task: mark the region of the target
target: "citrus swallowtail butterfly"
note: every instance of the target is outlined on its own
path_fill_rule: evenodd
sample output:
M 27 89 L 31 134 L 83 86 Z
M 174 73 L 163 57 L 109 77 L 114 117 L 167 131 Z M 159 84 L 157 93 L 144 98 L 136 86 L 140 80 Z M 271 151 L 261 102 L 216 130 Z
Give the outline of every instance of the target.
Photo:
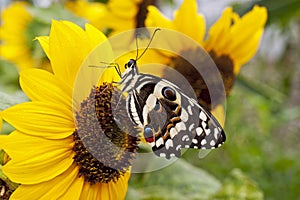
M 153 38 L 153 34 L 148 45 L 142 54 L 134 59 L 130 59 L 125 66 L 125 71 L 121 74 L 120 68 L 116 67 L 118 73 L 121 78 L 120 84 L 123 92 L 129 93 L 126 100 L 128 115 L 133 123 L 143 129 L 143 135 L 145 139 L 152 147 L 153 152 L 160 157 L 164 157 L 168 159 L 172 157 L 181 157 L 181 148 L 212 149 L 219 147 L 225 142 L 226 138 L 225 134 L 221 126 L 212 114 L 199 104 L 197 100 L 187 95 L 176 85 L 162 78 L 148 74 L 139 73 L 137 65 L 137 61 L 146 51 Z

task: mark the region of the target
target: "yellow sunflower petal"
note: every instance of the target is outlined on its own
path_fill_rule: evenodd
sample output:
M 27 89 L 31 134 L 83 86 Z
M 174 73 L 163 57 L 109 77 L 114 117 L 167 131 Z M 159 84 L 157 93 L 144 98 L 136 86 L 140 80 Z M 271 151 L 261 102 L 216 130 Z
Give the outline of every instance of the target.
M 81 200 L 90 199 L 124 199 L 126 195 L 128 185 L 128 181 L 130 177 L 130 173 L 128 171 L 125 175 L 120 177 L 116 183 L 112 182 L 111 182 L 107 184 L 98 183 L 98 184 L 91 185 L 87 183 L 84 184 L 82 192 L 80 198 Z
M 225 113 L 223 105 L 219 105 L 215 107 L 213 111 L 212 109 L 212 113 L 213 115 L 217 120 L 220 124 L 220 125 L 224 127 L 225 121 Z
M 36 101 L 41 101 L 55 104 L 60 105 L 67 109 L 72 110 L 72 88 L 71 88 L 63 82 L 58 79 L 51 73 L 47 71 L 39 69 L 28 69 L 20 72 L 20 84 L 22 89 L 31 100 Z
M 124 176 L 119 179 L 118 182 L 114 183 L 110 182 L 109 184 L 108 182 L 109 191 L 112 198 L 113 199 L 123 199 L 125 198 L 128 187 L 128 183 L 130 176 L 130 172 L 127 172 Z
M 220 19 L 210 28 L 209 35 L 205 44 L 205 49 L 209 51 L 213 50 L 218 56 L 223 55 L 227 55 L 233 60 L 234 64 L 234 72 L 236 75 L 239 71 L 241 66 L 247 62 L 253 57 L 256 52 L 259 45 L 259 42 L 263 32 L 263 29 L 267 19 L 267 11 L 265 7 L 254 6 L 252 10 L 240 18 L 237 14 L 232 11 L 232 8 L 227 8 L 223 13 Z
M 65 7 L 77 15 L 86 19 L 94 26 L 100 29 L 103 28 L 103 21 L 101 20 L 104 16 L 106 12 L 107 8 L 105 4 L 96 2 L 90 2 L 83 0 L 79 0 L 75 1 L 67 1 L 65 5 Z
M 179 9 L 175 14 L 174 20 L 170 20 L 166 18 L 160 13 L 158 9 L 153 6 L 148 6 L 148 10 L 149 10 L 146 21 L 146 26 L 159 27 L 170 29 L 172 30 L 167 31 L 161 31 L 161 33 L 158 33 L 153 43 L 158 40 L 163 46 L 169 50 L 173 50 L 175 54 L 179 52 L 184 49 L 191 48 L 193 47 L 187 47 L 186 41 L 181 40 L 184 36 L 187 38 L 192 38 L 196 42 L 201 44 L 202 46 L 203 40 L 205 33 L 205 20 L 203 16 L 197 13 L 197 5 L 196 1 L 192 0 L 185 0 Z M 167 57 L 171 57 L 175 55 L 173 54 L 166 54 Z M 182 33 L 182 35 L 176 34 L 171 32 L 171 31 L 179 33 Z M 164 39 L 165 36 L 168 39 Z M 165 54 L 165 52 L 162 53 Z
M 228 46 L 228 50 L 237 64 L 235 68 L 236 75 L 240 71 L 240 66 L 248 62 L 255 54 L 258 48 L 260 40 L 262 36 L 264 28 L 267 18 L 267 11 L 265 7 L 254 6 L 253 10 L 243 16 L 240 21 L 234 24 L 232 28 L 232 37 L 236 38 L 232 42 L 230 46 Z M 240 34 L 241 31 L 244 31 L 244 34 Z
M 240 47 L 248 49 L 249 48 L 244 47 L 245 45 L 244 41 L 245 42 L 251 41 L 252 37 L 252 35 L 258 31 L 262 30 L 265 23 L 266 23 L 267 17 L 267 12 L 266 8 L 262 7 L 255 6 L 252 10 L 244 15 L 241 19 L 234 23 L 234 24 L 231 29 L 232 35 L 236 36 L 234 41 L 233 39 L 230 47 L 227 51 L 236 51 L 241 49 Z M 239 33 L 243 32 L 243 34 Z
M 189 36 L 198 42 L 202 41 L 205 34 L 205 22 L 204 17 L 198 14 L 197 11 L 197 2 L 194 0 L 184 0 L 181 6 L 178 11 L 177 11 L 174 19 L 174 23 L 176 27 L 176 29 Z
M 94 48 L 101 43 L 106 40 L 107 40 L 106 36 L 103 33 L 93 26 L 89 24 L 87 24 L 86 23 L 85 28 L 89 43 L 88 44 L 90 45 L 90 49 L 93 49 Z
M 145 21 L 146 26 L 149 27 L 160 27 L 165 28 L 174 29 L 174 27 L 171 21 L 161 14 L 159 10 L 154 6 L 148 6 L 148 12 L 147 17 Z
M 54 74 L 62 80 L 65 80 L 66 83 L 73 86 L 78 70 L 82 63 L 85 58 L 88 54 L 95 46 L 92 46 L 92 44 L 88 44 L 89 41 L 86 32 L 78 26 L 72 23 L 64 21 L 53 21 L 52 28 L 51 26 L 49 45 L 50 58 Z M 103 34 L 99 32 L 93 31 L 96 35 L 95 38 L 98 37 L 99 42 L 99 38 L 103 38 Z
M 59 199 L 63 200 L 68 199 L 79 199 L 81 194 L 84 183 L 84 178 L 82 177 L 77 177 L 77 179 L 76 177 L 72 183 L 68 188 L 65 193 L 60 196 Z M 77 172 L 78 174 L 78 169 Z
M 91 51 L 87 55 L 80 67 L 78 71 L 76 79 L 74 83 L 73 103 L 75 110 L 79 109 L 80 104 L 90 93 L 91 88 L 97 84 L 99 79 L 100 79 L 101 75 L 105 69 L 106 63 L 112 63 L 114 56 L 111 45 L 104 34 L 91 25 L 86 24 L 86 38 L 87 44 L 86 44 Z M 107 73 L 106 76 L 105 82 L 112 82 L 113 79 L 117 71 L 113 68 L 108 68 L 112 73 Z
M 43 49 L 43 50 L 48 58 L 49 58 L 49 37 L 47 36 L 41 36 L 37 37 L 34 39 L 38 40 Z
M 83 37 L 83 31 L 76 32 L 77 28 L 72 28 L 68 25 L 63 22 L 53 21 L 50 33 L 49 46 L 49 56 L 53 70 L 54 74 L 62 80 L 65 80 L 66 84 L 73 85 L 74 79 L 76 77 L 77 71 L 85 56 L 86 55 L 85 50 L 86 46 L 82 45 Z
M 72 111 L 65 108 L 59 105 L 52 104 L 48 103 L 38 102 L 27 102 L 25 103 L 19 104 L 3 111 L 2 114 L 3 119 L 14 126 L 18 130 L 27 134 L 51 139 L 56 139 L 65 138 L 72 134 L 75 130 Z
M 241 48 L 240 51 L 236 52 L 233 56 L 233 58 L 236 62 L 235 61 L 234 73 L 237 74 L 240 70 L 241 66 L 248 62 L 255 54 L 257 51 L 261 37 L 263 33 L 263 30 L 258 31 L 252 35 L 252 39 L 244 43 L 245 46 L 247 46 L 247 48 Z
M 108 3 L 108 7 L 109 7 L 111 12 L 112 12 L 117 16 L 121 18 L 127 18 L 131 19 L 131 18 L 135 17 L 136 13 L 138 12 L 138 8 L 137 5 L 142 1 L 140 0 L 133 0 L 129 1 L 117 0 L 110 0 Z
M 72 158 L 74 153 L 72 150 L 73 142 L 72 137 L 66 139 L 58 140 L 54 140 L 44 139 L 40 137 L 33 137 L 22 133 L 18 131 L 14 131 L 13 133 L 7 136 L 1 136 L 1 145 L 9 155 L 11 159 L 8 163 L 3 166 L 3 172 L 13 181 L 17 183 L 28 184 L 34 184 L 39 183 L 50 180 L 55 177 L 59 175 L 65 171 L 70 167 L 73 162 Z
M 73 144 L 71 139 L 53 140 L 46 139 L 32 136 L 24 134 L 18 131 L 14 131 L 9 135 L 0 135 L 1 143 L 0 142 L 0 147 L 4 149 L 5 147 L 5 151 L 11 156 L 9 157 L 15 159 L 18 161 L 24 161 L 28 158 L 32 157 L 34 155 L 38 154 L 42 151 L 43 152 L 47 152 L 49 148 L 49 150 L 66 149 L 71 149 Z M 29 153 L 24 154 L 25 150 L 29 152 Z M 22 148 L 19 147 L 21 146 Z
M 97 199 L 98 188 L 98 184 L 91 185 L 90 183 L 86 182 L 85 182 L 83 186 L 83 187 L 80 198 L 79 198 L 80 200 L 93 199 Z
M 208 51 L 211 51 L 212 49 L 216 49 L 216 47 L 219 47 L 218 43 L 222 41 L 220 40 L 224 40 L 224 38 L 223 38 L 229 30 L 231 23 L 232 14 L 233 14 L 232 8 L 226 8 L 223 12 L 221 17 L 215 22 L 209 30 L 209 32 L 207 40 L 205 45 L 205 49 Z M 215 50 L 219 52 L 223 49 L 219 48 L 221 50 Z
M 78 178 L 78 170 L 76 166 L 75 165 L 71 165 L 67 170 L 58 176 L 48 181 L 37 184 L 29 185 L 23 184 L 18 187 L 16 191 L 14 191 L 11 197 L 11 199 L 17 199 L 28 200 L 37 199 L 41 200 L 58 199 L 62 196 L 73 182 L 77 179 L 83 180 L 82 179 L 84 178 Z M 77 191 L 74 193 L 79 193 L 80 195 L 80 188 L 77 188 Z
M 138 7 L 141 1 L 142 0 L 133 0 L 129 1 L 117 0 L 110 0 L 107 5 L 107 8 L 100 20 L 102 25 L 102 28 L 111 29 L 112 29 L 113 32 L 109 35 L 113 35 L 121 32 L 126 30 L 133 29 L 136 27 L 136 17 L 139 7 Z

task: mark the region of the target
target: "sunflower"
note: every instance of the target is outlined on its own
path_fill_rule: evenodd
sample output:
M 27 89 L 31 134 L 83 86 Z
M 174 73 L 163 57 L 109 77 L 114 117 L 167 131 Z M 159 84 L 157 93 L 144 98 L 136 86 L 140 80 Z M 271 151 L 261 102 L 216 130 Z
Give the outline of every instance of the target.
M 148 5 L 153 5 L 155 1 L 153 0 L 133 0 L 129 1 L 115 0 L 111 0 L 106 4 L 99 3 L 95 2 L 89 2 L 86 0 L 78 0 L 74 1 L 69 1 L 65 3 L 66 8 L 70 10 L 79 16 L 87 19 L 90 23 L 104 32 L 108 34 L 113 35 L 121 32 L 127 30 L 143 27 L 146 25 L 144 23 L 146 18 Z
M 39 49 L 32 41 L 34 39 L 34 35 L 32 35 L 32 31 L 34 18 L 27 9 L 30 5 L 25 2 L 17 2 L 19 1 L 13 3 L 4 10 L 1 15 L 2 22 L 0 26 L 0 41 L 1 39 L 0 47 L 1 57 L 15 64 L 18 68 L 20 70 L 32 67 L 40 67 L 45 69 L 49 69 L 49 62 L 40 54 Z
M 267 11 L 265 7 L 254 6 L 254 8 L 243 16 L 239 17 L 230 7 L 225 9 L 221 17 L 210 28 L 206 37 L 206 29 L 205 20 L 203 16 L 197 12 L 197 4 L 195 0 L 184 0 L 181 6 L 175 13 L 173 20 L 166 18 L 155 6 L 148 6 L 148 15 L 146 21 L 146 25 L 150 27 L 163 27 L 175 30 L 185 34 L 197 42 L 206 50 L 215 63 L 220 73 L 224 83 L 225 90 L 225 94 L 221 96 L 219 90 L 211 91 L 216 93 L 215 96 L 219 96 L 215 103 L 217 105 L 223 102 L 226 96 L 228 96 L 233 86 L 235 78 L 241 67 L 251 59 L 257 51 L 267 18 Z M 171 66 L 187 77 L 190 83 L 195 90 L 198 101 L 210 110 L 213 106 L 210 98 L 212 94 L 209 93 L 206 83 L 196 74 L 198 74 L 189 63 L 175 56 L 169 56 L 171 59 L 167 65 Z M 198 50 L 192 49 L 178 41 L 174 41 L 171 45 L 182 45 L 182 54 L 191 57 Z M 214 74 L 208 79 L 213 79 Z M 194 55 L 196 61 L 197 59 Z
M 20 72 L 20 85 L 31 101 L 16 105 L 1 112 L 1 117 L 17 129 L 7 136 L 0 135 L 0 147 L 9 155 L 10 159 L 2 168 L 5 175 L 12 181 L 21 184 L 11 195 L 11 199 L 123 199 L 126 193 L 130 174 L 130 167 L 136 151 L 138 139 L 136 130 L 131 127 L 127 117 L 122 116 L 126 113 L 121 105 L 116 115 L 121 115 L 122 125 L 125 124 L 122 130 L 115 125 L 112 113 L 111 99 L 113 92 L 117 92 L 109 82 L 114 76 L 109 69 L 101 79 L 102 84 L 91 87 L 87 96 L 80 102 L 75 101 L 79 99 L 75 97 L 74 92 L 81 93 L 76 87 L 84 85 L 88 82 L 90 77 L 85 77 L 77 86 L 80 67 L 88 53 L 99 44 L 106 41 L 106 36 L 92 25 L 87 24 L 84 30 L 69 21 L 53 21 L 49 37 L 45 36 L 37 38 L 51 62 L 53 73 L 44 70 L 31 68 Z M 124 103 L 124 99 L 120 98 L 120 104 Z M 130 135 L 121 130 L 128 131 Z M 106 49 L 102 49 L 105 55 Z

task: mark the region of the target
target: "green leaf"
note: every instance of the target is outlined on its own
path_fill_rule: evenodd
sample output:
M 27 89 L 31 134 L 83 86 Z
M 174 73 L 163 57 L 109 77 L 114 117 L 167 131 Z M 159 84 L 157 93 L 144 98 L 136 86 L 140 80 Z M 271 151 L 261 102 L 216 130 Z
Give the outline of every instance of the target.
M 219 191 L 213 198 L 213 199 L 217 199 L 236 200 L 236 199 L 243 200 L 262 200 L 264 195 L 262 191 L 258 188 L 256 184 L 252 181 L 245 175 L 243 173 L 240 169 L 233 169 L 230 174 L 225 180 L 223 186 Z
M 298 0 L 288 0 L 284 1 L 280 0 L 263 0 L 265 1 L 260 1 L 259 4 L 267 7 L 269 11 L 269 14 L 268 21 L 272 23 L 273 22 L 278 22 L 283 25 L 285 25 L 293 18 L 298 16 L 299 18 L 300 14 L 300 1 Z
M 28 99 L 24 93 L 22 92 L 17 92 L 13 94 L 8 94 L 0 91 L 0 111 L 12 106 L 16 104 L 17 104 L 28 101 Z
M 10 92 L 15 91 L 19 89 L 18 82 L 19 75 L 16 67 L 11 63 L 5 60 L 0 59 L 0 91 L 8 91 Z
M 288 23 L 291 19 L 296 17 L 300 18 L 300 1 L 298 0 L 284 0 L 286 1 L 278 0 L 256 0 L 248 3 L 239 4 L 235 4 L 234 7 L 237 12 L 241 15 L 245 14 L 247 12 L 256 4 L 267 7 L 268 9 L 268 24 L 273 23 L 278 23 L 284 26 L 288 24 Z
M 140 200 L 153 200 L 158 199 L 162 200 L 169 199 L 167 200 L 187 199 L 191 200 L 196 199 L 200 200 L 203 199 L 207 199 L 221 188 L 221 183 L 215 178 L 202 169 L 197 168 L 182 160 L 177 160 L 174 164 L 157 171 L 146 173 L 141 175 L 135 174 L 132 175 L 129 185 L 129 189 L 126 200 L 132 200 L 130 199 Z
M 87 21 L 84 19 L 77 16 L 71 12 L 65 9 L 64 8 L 62 5 L 56 4 L 54 4 L 48 8 L 30 7 L 29 8 L 30 13 L 34 16 L 35 20 L 39 20 L 42 23 L 48 24 L 50 25 L 52 20 L 54 19 L 59 20 L 66 20 L 71 21 L 75 23 L 80 26 L 84 27 L 84 25 Z

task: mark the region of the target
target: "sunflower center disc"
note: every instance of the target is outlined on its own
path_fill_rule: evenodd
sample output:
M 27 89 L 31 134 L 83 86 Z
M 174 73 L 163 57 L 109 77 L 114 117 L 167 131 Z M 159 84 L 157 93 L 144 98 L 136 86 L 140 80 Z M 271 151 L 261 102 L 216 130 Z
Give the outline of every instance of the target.
M 90 94 L 81 104 L 80 111 L 76 113 L 77 128 L 73 135 L 75 143 L 73 149 L 76 154 L 73 158 L 79 167 L 79 175 L 84 177 L 85 179 L 93 184 L 98 182 L 107 183 L 111 181 L 116 182 L 120 176 L 128 171 L 136 155 L 139 139 L 138 132 L 127 115 L 125 100 L 120 91 L 115 89 L 112 85 L 113 84 L 105 83 L 99 87 L 95 87 L 91 90 Z M 118 110 L 112 114 L 112 105 L 117 104 Z M 120 98 L 117 100 L 112 100 L 112 96 Z M 122 124 L 122 130 L 116 123 L 117 119 L 118 124 Z M 116 92 L 120 94 L 111 95 Z

